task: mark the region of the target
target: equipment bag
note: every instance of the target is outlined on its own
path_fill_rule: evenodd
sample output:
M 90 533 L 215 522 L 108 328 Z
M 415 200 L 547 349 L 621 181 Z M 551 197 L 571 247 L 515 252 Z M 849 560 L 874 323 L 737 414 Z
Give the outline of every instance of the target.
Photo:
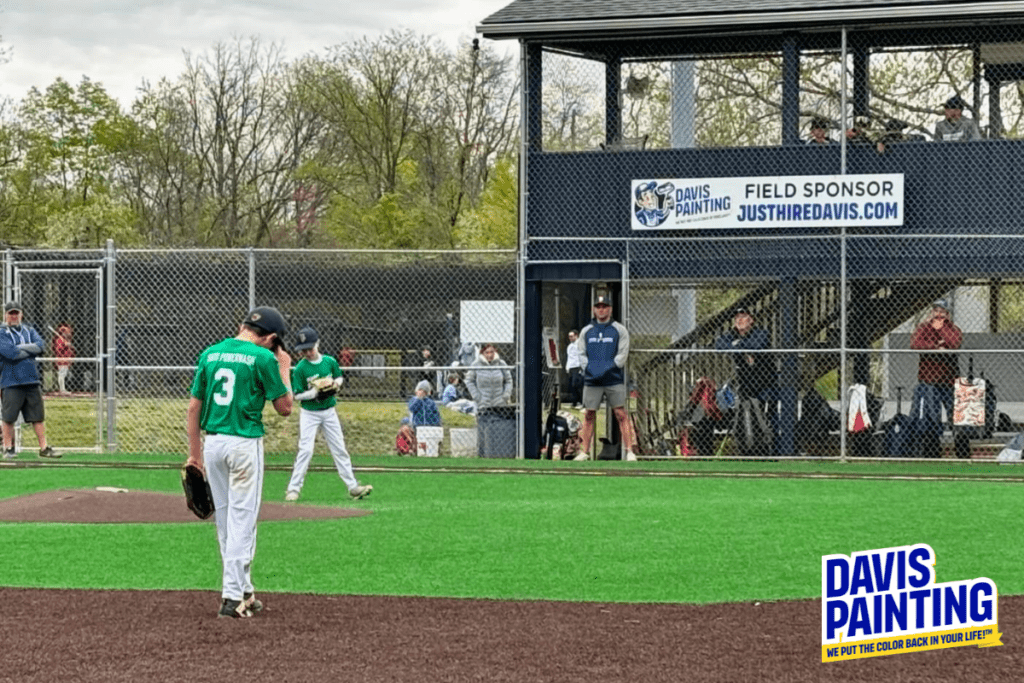
M 759 399 L 751 397 L 742 397 L 738 403 L 734 420 L 733 430 L 740 455 L 751 457 L 767 457 L 771 454 L 772 438 L 772 433 L 767 421 L 762 403 Z
M 954 383 L 953 415 L 952 422 L 955 427 L 970 428 L 965 433 L 975 437 L 983 434 L 986 421 L 986 382 L 984 378 L 976 378 L 973 374 L 973 356 L 969 356 L 969 368 L 967 376 L 957 378 Z
M 953 426 L 955 451 L 957 458 L 968 459 L 971 453 L 970 440 L 990 437 L 994 430 L 997 411 L 995 401 L 994 390 L 983 376 L 975 378 L 973 374 L 973 356 L 969 356 L 968 376 L 957 378 L 954 384 Z
M 1018 461 L 1022 459 L 1022 451 L 1024 451 L 1024 433 L 1018 433 L 1006 444 L 1004 448 L 997 456 L 997 461 L 1005 462 L 1012 461 Z
M 910 455 L 913 449 L 913 421 L 911 416 L 902 413 L 902 387 L 897 387 L 897 407 L 895 416 L 885 424 L 884 433 L 884 454 L 889 457 L 906 457 Z
M 812 389 L 806 392 L 801 402 L 801 415 L 797 424 L 798 443 L 801 451 L 808 451 L 812 445 L 824 441 L 832 431 L 840 431 L 842 422 L 840 413 L 829 405 L 817 391 Z

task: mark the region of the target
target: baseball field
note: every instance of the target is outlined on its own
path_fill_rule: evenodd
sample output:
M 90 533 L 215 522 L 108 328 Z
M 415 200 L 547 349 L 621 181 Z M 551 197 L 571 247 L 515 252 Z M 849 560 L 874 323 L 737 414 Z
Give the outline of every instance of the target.
M 22 459 L 0 467 L 0 637 L 6 651 L 0 681 L 104 680 L 222 681 L 230 671 L 258 680 L 447 681 L 737 681 L 1018 680 L 1024 618 L 1024 585 L 1018 527 L 1024 468 L 958 461 L 929 463 L 701 462 L 580 463 L 355 457 L 358 478 L 376 487 L 370 498 L 352 503 L 325 456 L 318 455 L 298 506 L 282 503 L 291 459 L 285 454 L 269 456 L 254 581 L 267 609 L 249 621 L 218 620 L 220 566 L 212 523 L 189 519 L 180 495 L 179 456 L 119 456 L 115 464 L 93 455 L 69 455 L 55 464 Z M 927 542 L 935 550 L 937 582 L 989 577 L 998 586 L 1001 648 L 963 647 L 824 664 L 821 660 L 821 556 Z

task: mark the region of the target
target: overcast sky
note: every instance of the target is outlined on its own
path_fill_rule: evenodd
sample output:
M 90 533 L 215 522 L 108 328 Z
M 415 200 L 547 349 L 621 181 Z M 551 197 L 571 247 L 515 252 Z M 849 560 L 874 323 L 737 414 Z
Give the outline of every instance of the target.
M 0 95 L 20 100 L 33 85 L 42 91 L 59 76 L 76 86 L 84 75 L 100 83 L 127 108 L 144 78 L 155 84 L 162 77 L 177 77 L 184 69 L 184 49 L 199 55 L 218 42 L 229 42 L 235 37 L 259 36 L 262 42 L 282 45 L 288 60 L 364 36 L 375 37 L 391 29 L 411 29 L 419 34 L 435 36 L 454 48 L 460 38 L 475 38 L 475 26 L 512 0 L 234 0 L 3 0 L 0 4 L 0 34 L 2 45 L 11 51 L 11 61 L 0 66 Z M 499 49 L 515 49 L 515 41 L 501 41 Z

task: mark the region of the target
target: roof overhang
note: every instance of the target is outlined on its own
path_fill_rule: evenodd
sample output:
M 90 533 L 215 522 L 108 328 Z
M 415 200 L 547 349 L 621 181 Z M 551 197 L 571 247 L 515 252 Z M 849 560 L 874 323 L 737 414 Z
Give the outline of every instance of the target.
M 1024 14 L 1024 2 L 1017 1 L 999 2 L 970 2 L 936 5 L 878 6 L 858 8 L 832 8 L 825 10 L 814 10 L 688 15 L 660 15 L 644 17 L 526 22 L 482 23 L 475 28 L 477 32 L 490 39 L 509 39 L 547 36 L 599 34 L 641 34 L 648 31 L 664 32 L 672 29 L 690 31 L 702 29 L 719 30 L 729 27 L 742 29 L 758 26 L 769 29 L 775 26 L 824 25 L 839 25 L 884 21 L 888 24 L 931 19 L 947 22 L 954 18 L 977 20 L 981 17 Z

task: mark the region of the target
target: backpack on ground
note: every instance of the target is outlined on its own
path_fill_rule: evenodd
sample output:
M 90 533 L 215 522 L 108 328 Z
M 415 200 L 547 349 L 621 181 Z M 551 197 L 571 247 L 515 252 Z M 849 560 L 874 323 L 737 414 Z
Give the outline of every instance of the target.
M 796 431 L 799 451 L 809 452 L 811 445 L 820 443 L 828 438 L 830 432 L 840 430 L 842 421 L 839 412 L 830 406 L 827 402 L 817 391 L 812 389 L 806 392 L 801 402 L 801 415 L 797 423 Z
M 911 416 L 902 412 L 902 387 L 897 387 L 897 401 L 896 414 L 884 426 L 883 448 L 885 456 L 892 457 L 906 457 L 912 454 L 913 446 L 913 421 Z
M 600 447 L 595 460 L 621 460 L 622 456 L 620 442 L 614 442 L 605 437 L 599 437 Z

